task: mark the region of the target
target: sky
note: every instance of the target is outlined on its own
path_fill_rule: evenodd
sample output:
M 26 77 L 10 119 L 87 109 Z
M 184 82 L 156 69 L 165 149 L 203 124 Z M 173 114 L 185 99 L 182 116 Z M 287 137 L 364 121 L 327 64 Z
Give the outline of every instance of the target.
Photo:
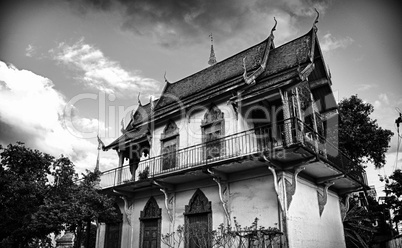
M 325 61 L 331 72 L 334 92 L 338 100 L 357 94 L 361 98 L 374 106 L 375 110 L 371 117 L 378 120 L 379 125 L 396 133 L 395 120 L 398 116 L 397 108 L 402 109 L 402 48 L 400 50 L 402 17 L 398 12 L 401 8 L 396 0 L 377 1 L 373 0 L 329 0 L 325 1 L 311 0 L 220 0 L 159 1 L 155 0 L 92 0 L 17 0 L 0 2 L 0 145 L 5 145 L 21 141 L 27 145 L 57 157 L 62 154 L 71 158 L 79 172 L 94 169 L 97 155 L 97 133 L 107 145 L 120 135 L 120 119 L 128 120 L 131 111 L 138 107 L 138 99 L 144 104 L 159 96 L 164 86 L 164 74 L 170 82 L 175 82 L 207 67 L 210 50 L 209 33 L 213 34 L 215 52 L 218 62 L 262 41 L 268 36 L 276 18 L 278 22 L 274 43 L 278 46 L 307 33 L 311 28 L 315 18 L 314 7 L 319 11 L 318 37 Z M 392 138 L 387 156 L 387 163 L 383 169 L 375 170 L 373 164 L 367 164 L 369 184 L 374 184 L 380 195 L 385 185 L 379 181 L 378 174 L 390 176 L 394 168 L 402 168 L 402 155 L 397 158 L 397 134 Z M 116 151 L 101 152 L 100 167 L 102 171 L 116 167 L 118 162 Z

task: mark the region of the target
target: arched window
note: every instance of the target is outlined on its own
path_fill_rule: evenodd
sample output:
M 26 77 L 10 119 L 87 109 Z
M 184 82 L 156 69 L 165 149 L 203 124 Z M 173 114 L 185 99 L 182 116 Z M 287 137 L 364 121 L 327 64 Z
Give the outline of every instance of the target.
M 206 159 L 209 159 L 222 156 L 223 155 L 224 143 L 221 139 L 224 135 L 224 115 L 221 111 L 215 104 L 211 104 L 211 105 L 208 111 L 205 115 L 201 125 L 202 129 L 203 143 L 205 143 L 205 152 L 204 154 Z
M 161 209 L 154 198 L 155 197 L 151 197 L 146 204 L 143 211 L 140 212 L 140 248 L 159 248 L 161 239 Z
M 212 242 L 211 238 L 208 234 L 212 231 L 212 212 L 211 203 L 200 189 L 198 188 L 190 200 L 188 205 L 185 206 L 185 247 L 192 248 L 203 247 L 207 247 L 207 248 L 212 246 Z
M 162 149 L 161 154 L 163 155 L 162 164 L 162 170 L 168 170 L 173 168 L 176 167 L 177 159 L 177 152 L 176 152 L 179 146 L 179 131 L 174 121 L 170 120 L 166 126 L 163 133 L 161 137 L 161 145 Z

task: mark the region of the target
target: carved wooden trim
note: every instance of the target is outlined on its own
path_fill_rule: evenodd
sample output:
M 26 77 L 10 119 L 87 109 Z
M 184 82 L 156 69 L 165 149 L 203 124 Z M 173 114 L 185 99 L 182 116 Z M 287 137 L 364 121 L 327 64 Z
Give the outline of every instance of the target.
M 164 129 L 163 133 L 161 135 L 161 141 L 174 137 L 179 135 L 179 130 L 176 124 L 173 120 L 169 120 L 167 124 Z
M 190 236 L 189 235 L 190 230 L 189 229 L 190 224 L 189 222 L 189 218 L 191 215 L 202 214 L 207 214 L 207 219 L 208 223 L 207 224 L 208 232 L 212 231 L 212 207 L 211 201 L 208 201 L 208 199 L 202 191 L 198 188 L 190 200 L 188 205 L 185 206 L 185 212 L 183 213 L 185 217 L 185 225 L 184 223 L 185 231 L 185 246 L 183 247 L 189 247 Z
M 158 235 L 157 248 L 161 248 L 161 218 L 162 220 L 161 214 L 162 210 L 159 207 L 154 197 L 151 197 L 146 204 L 143 211 L 140 212 L 140 232 L 139 247 L 141 248 L 143 247 L 144 227 L 145 229 L 144 221 L 149 220 L 157 220 L 158 224 Z

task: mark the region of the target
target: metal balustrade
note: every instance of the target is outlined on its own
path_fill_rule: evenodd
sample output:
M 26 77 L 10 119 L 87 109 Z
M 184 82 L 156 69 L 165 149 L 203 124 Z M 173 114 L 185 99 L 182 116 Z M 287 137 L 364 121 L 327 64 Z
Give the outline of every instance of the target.
M 151 178 L 161 175 L 202 166 L 211 165 L 235 158 L 239 158 L 249 156 L 258 156 L 262 152 L 273 151 L 278 148 L 285 148 L 295 144 L 300 144 L 312 150 L 322 158 L 326 160 L 335 167 L 340 169 L 361 182 L 365 183 L 364 170 L 351 170 L 353 163 L 345 154 L 341 152 L 334 146 L 328 143 L 325 139 L 314 132 L 314 130 L 296 118 L 291 118 L 281 122 L 259 127 L 199 144 L 180 149 L 172 153 L 168 153 L 147 159 L 139 162 L 137 169 L 132 173 L 133 169 L 126 165 L 103 172 L 101 176 L 100 187 L 105 188 L 112 187 L 134 181 L 138 181 L 142 175 L 145 178 Z

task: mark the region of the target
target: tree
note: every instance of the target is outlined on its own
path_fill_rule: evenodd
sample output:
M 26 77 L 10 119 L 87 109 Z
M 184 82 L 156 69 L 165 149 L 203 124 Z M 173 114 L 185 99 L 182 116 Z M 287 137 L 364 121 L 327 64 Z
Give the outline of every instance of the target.
M 99 178 L 100 172 L 87 172 L 80 181 L 74 169 L 74 164 L 66 157 L 62 156 L 56 159 L 48 154 L 39 151 L 26 148 L 22 142 L 15 145 L 10 144 L 5 148 L 0 147 L 0 194 L 0 245 L 14 247 L 28 247 L 38 245 L 44 246 L 49 242 L 48 235 L 52 233 L 58 233 L 63 230 L 75 231 L 82 226 L 100 218 L 111 218 L 115 217 L 113 204 L 114 200 L 105 195 L 99 193 L 94 186 Z
M 357 95 L 352 95 L 350 98 L 344 99 L 339 103 L 339 126 L 338 130 L 339 138 L 339 148 L 351 158 L 354 163 L 361 166 L 368 161 L 373 162 L 376 168 L 381 168 L 385 163 L 385 154 L 389 147 L 390 138 L 393 134 L 390 130 L 384 129 L 378 126 L 377 120 L 369 118 L 374 109 L 372 104 L 363 102 Z
M 402 193 L 402 172 L 399 168 L 393 172 L 393 173 L 389 178 L 391 179 L 389 184 L 388 182 L 386 185 L 386 189 L 385 191 L 387 195 L 386 200 L 386 204 L 392 212 L 392 221 L 397 224 L 398 223 L 402 220 L 402 201 L 401 197 Z

